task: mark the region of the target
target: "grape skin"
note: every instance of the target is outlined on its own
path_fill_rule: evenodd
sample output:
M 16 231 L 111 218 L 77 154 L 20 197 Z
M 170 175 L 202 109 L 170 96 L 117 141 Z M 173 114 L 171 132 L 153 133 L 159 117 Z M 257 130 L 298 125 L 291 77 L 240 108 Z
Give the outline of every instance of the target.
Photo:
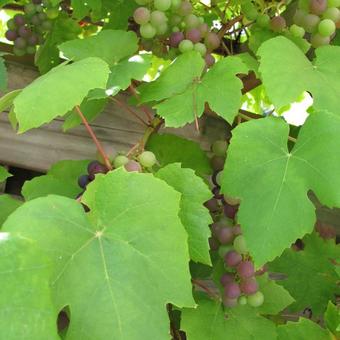
M 150 12 L 147 8 L 143 7 L 140 7 L 136 9 L 133 16 L 136 23 L 141 24 L 139 25 L 146 24 L 150 19 Z
M 180 42 L 179 46 L 179 50 L 183 53 L 188 52 L 193 50 L 194 46 L 192 42 L 193 41 L 187 40 L 189 39 L 184 39 L 184 40 Z
M 220 44 L 220 40 L 217 34 L 212 32 L 208 32 L 205 38 L 205 43 L 209 50 L 214 50 L 218 48 Z
M 224 293 L 227 298 L 234 299 L 239 297 L 241 293 L 241 292 L 240 288 L 238 284 L 234 282 L 229 282 L 231 283 L 227 283 L 224 287 Z
M 336 28 L 335 24 L 332 20 L 328 19 L 324 19 L 319 23 L 318 28 L 318 30 L 319 34 L 326 37 L 330 36 L 335 32 Z
M 139 163 L 133 160 L 129 160 L 129 162 L 124 165 L 125 169 L 129 172 L 142 172 L 142 169 Z
M 309 5 L 310 13 L 318 15 L 322 14 L 326 9 L 327 7 L 327 0 L 311 0 Z
M 252 277 L 255 273 L 255 269 L 254 266 L 251 261 L 243 261 L 239 263 L 237 267 L 237 271 L 240 277 L 243 278 L 248 278 Z
M 139 157 L 139 161 L 141 165 L 147 168 L 150 168 L 156 164 L 156 157 L 154 153 L 149 151 L 144 151 Z
M 255 294 L 258 290 L 258 284 L 256 280 L 257 279 L 252 278 L 251 279 L 243 280 L 241 281 L 240 286 L 241 291 L 246 295 L 250 295 Z
M 230 267 L 236 267 L 242 260 L 242 256 L 235 251 L 231 250 L 226 254 L 224 259 L 225 259 L 226 264 Z
M 170 46 L 176 48 L 179 46 L 180 42 L 184 40 L 184 34 L 181 32 L 175 32 L 171 34 L 169 41 Z
M 276 16 L 271 19 L 270 24 L 271 29 L 275 32 L 281 32 L 286 26 L 286 20 L 281 16 Z
M 193 43 L 198 43 L 201 39 L 201 34 L 199 30 L 194 28 L 186 32 L 186 39 L 190 40 Z
M 262 305 L 264 301 L 264 296 L 262 292 L 259 291 L 254 294 L 248 296 L 247 298 L 247 302 L 250 306 L 254 307 L 258 307 Z
M 140 27 L 140 33 L 142 37 L 146 39 L 150 39 L 154 37 L 156 34 L 156 30 L 150 23 L 146 23 L 148 24 L 142 25 Z

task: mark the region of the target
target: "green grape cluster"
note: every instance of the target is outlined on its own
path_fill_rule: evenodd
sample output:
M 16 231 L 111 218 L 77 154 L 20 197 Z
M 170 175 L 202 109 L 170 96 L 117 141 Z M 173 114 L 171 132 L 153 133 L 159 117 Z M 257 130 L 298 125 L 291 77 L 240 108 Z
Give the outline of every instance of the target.
M 34 54 L 36 50 L 36 47 L 44 42 L 44 35 L 52 29 L 53 21 L 59 14 L 58 8 L 52 7 L 45 1 L 38 0 L 34 0 L 24 6 L 24 14 L 17 14 L 7 22 L 7 27 L 8 29 L 5 34 L 6 39 L 14 42 L 14 46 L 13 51 L 15 55 L 20 56 L 27 54 Z
M 184 53 L 194 50 L 200 53 L 205 60 L 208 67 L 214 64 L 215 60 L 211 53 L 219 47 L 221 42 L 219 36 L 215 33 L 209 30 L 209 26 L 205 23 L 203 18 L 196 16 L 193 12 L 193 7 L 191 2 L 187 0 L 135 0 L 138 4 L 143 6 L 136 9 L 133 16 L 136 23 L 140 25 L 140 36 L 144 39 L 143 44 L 144 48 L 150 49 L 157 54 L 172 52 L 173 54 Z
M 293 18 L 294 23 L 290 28 L 291 33 L 295 36 L 302 37 L 307 33 L 310 40 L 311 45 L 315 48 L 325 45 L 328 45 L 335 34 L 337 26 L 340 24 L 340 0 L 299 0 L 297 9 Z

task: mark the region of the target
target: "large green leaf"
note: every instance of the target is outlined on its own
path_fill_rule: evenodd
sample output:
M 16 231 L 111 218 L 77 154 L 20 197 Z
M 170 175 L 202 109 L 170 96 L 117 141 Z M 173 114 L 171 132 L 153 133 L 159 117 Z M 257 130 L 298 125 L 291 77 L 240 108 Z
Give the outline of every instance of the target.
M 211 174 L 211 169 L 209 159 L 206 154 L 197 143 L 171 134 L 155 134 L 148 140 L 147 149 L 154 152 L 161 166 L 164 166 L 171 163 L 181 163 L 183 167 L 194 169 L 198 174 L 202 175 Z
M 77 39 L 63 43 L 59 47 L 60 51 L 68 58 L 74 60 L 79 60 L 90 57 L 97 57 L 102 59 L 112 66 L 123 58 L 134 55 L 133 54 L 138 50 L 137 37 L 135 33 L 131 31 L 128 32 L 119 30 L 104 30 L 96 35 L 83 39 Z
M 165 125 L 172 127 L 180 127 L 195 120 L 195 114 L 199 117 L 204 113 L 205 103 L 208 103 L 211 109 L 231 124 L 241 105 L 241 102 L 243 83 L 235 74 L 247 73 L 248 69 L 242 61 L 238 58 L 227 57 L 217 62 L 201 80 L 196 82 L 194 80 L 184 92 L 176 96 L 171 97 L 163 102 L 155 106 L 159 115 L 165 119 Z
M 10 92 L 9 92 L 0 98 L 0 112 L 10 109 L 13 104 L 14 99 L 16 98 L 18 94 L 23 90 L 20 89 L 18 90 L 14 90 Z
M 0 228 L 10 214 L 16 210 L 22 203 L 22 202 L 18 200 L 13 198 L 9 195 L 0 195 Z
M 74 106 L 79 105 L 91 89 L 98 88 L 105 88 L 109 72 L 108 66 L 105 62 L 98 58 L 88 58 L 69 65 L 62 65 L 58 66 L 46 74 L 38 78 L 25 88 L 14 100 L 14 106 L 15 112 L 19 125 L 19 132 L 24 132 L 32 128 L 41 126 L 43 124 L 49 122 L 57 116 L 61 116 L 71 110 Z
M 114 1 L 108 0 L 104 0 L 104 4 L 108 11 L 108 19 L 104 25 L 104 29 L 127 29 L 131 15 L 138 6 L 138 4 L 133 0 L 118 0 Z
M 314 322 L 308 319 L 300 318 L 298 322 L 289 322 L 284 325 L 280 325 L 277 330 L 278 334 L 278 340 L 307 340 L 305 339 L 312 340 L 331 340 L 332 338 L 330 334 L 324 329 Z
M 72 15 L 76 18 L 81 19 L 85 17 L 87 15 L 91 13 L 91 14 L 96 16 L 97 15 L 101 12 L 102 8 L 102 0 L 89 0 L 85 1 L 81 0 L 72 0 L 71 3 L 73 10 L 73 11 Z
M 155 175 L 166 182 L 176 190 L 182 194 L 179 216 L 189 235 L 189 251 L 191 259 L 196 262 L 200 262 L 206 264 L 211 264 L 208 239 L 210 237 L 211 233 L 209 226 L 212 222 L 212 219 L 208 210 L 203 205 L 203 203 L 210 199 L 212 195 L 211 192 L 206 184 L 200 177 L 196 176 L 192 169 L 181 168 L 181 164 L 175 163 L 167 166 L 159 170 Z
M 306 194 L 312 189 L 320 201 L 329 207 L 340 206 L 340 178 L 338 174 L 340 170 L 340 117 L 329 113 L 321 112 L 311 115 L 301 130 L 297 141 L 291 152 L 287 146 L 289 127 L 283 119 L 270 117 L 242 124 L 234 130 L 222 181 L 222 191 L 230 196 L 241 198 L 241 204 L 237 218 L 241 225 L 250 252 L 258 267 L 279 255 L 297 239 L 312 231 L 316 219 L 314 206 Z
M 1 91 L 5 91 L 7 88 L 7 81 L 8 83 L 7 74 L 7 70 L 5 65 L 4 60 L 1 56 L 1 53 L 0 56 L 0 89 Z
M 303 239 L 305 246 L 303 250 L 297 252 L 291 249 L 287 249 L 280 258 L 276 259 L 270 266 L 271 271 L 283 273 L 287 276 L 283 281 L 277 281 L 285 287 L 296 300 L 289 308 L 293 311 L 300 311 L 309 306 L 315 315 L 321 314 L 325 311 L 328 301 L 334 299 L 335 294 L 340 292 L 340 290 L 337 285 L 338 277 L 331 259 L 340 259 L 340 246 L 336 246 L 333 240 L 327 241 L 322 239 L 315 233 Z M 303 276 L 303 284 L 300 283 Z
M 328 110 L 334 113 L 339 113 L 339 105 L 338 94 L 340 90 L 340 46 L 326 46 L 316 49 L 316 59 L 312 64 L 303 53 L 294 43 L 287 39 L 281 36 L 269 40 L 263 44 L 257 52 L 261 59 L 260 68 L 261 77 L 269 97 L 277 108 L 284 106 L 293 102 L 300 96 L 303 91 L 311 91 L 314 101 L 314 106 L 317 110 L 324 109 Z
M 0 166 L 0 183 L 6 180 L 7 178 L 12 176 L 4 167 Z
M 85 214 L 81 205 L 75 201 L 64 197 L 52 196 L 37 199 L 26 203 L 9 217 L 4 226 L 4 230 L 12 234 L 17 233 L 35 243 L 42 253 L 48 256 L 53 266 L 53 273 L 48 282 L 56 311 L 69 305 L 71 322 L 66 335 L 67 339 L 79 339 L 85 336 L 89 339 L 169 339 L 169 321 L 165 305 L 170 302 L 180 307 L 194 305 L 188 266 L 189 257 L 186 233 L 179 219 L 180 194 L 164 182 L 150 174 L 127 173 L 124 169 L 120 169 L 98 177 L 89 186 L 82 200 L 90 209 L 90 214 Z M 31 308 L 30 296 L 21 299 L 21 308 Z M 3 327 L 4 332 L 12 326 L 8 321 Z M 24 279 L 20 284 L 29 288 Z M 40 278 L 38 268 L 34 277 Z M 9 319 L 15 318 L 15 314 L 11 313 Z M 28 325 L 27 334 L 31 333 Z M 26 255 L 21 252 L 19 256 Z
M 206 299 L 199 299 L 197 309 L 184 309 L 182 313 L 181 329 L 186 332 L 188 340 L 247 340 L 252 339 L 271 340 L 276 339 L 276 329 L 274 323 L 263 317 L 258 314 L 255 308 L 244 306 L 228 309 L 225 313 L 220 302 Z
M 22 194 L 27 201 L 40 197 L 46 196 L 51 194 L 65 196 L 71 198 L 75 198 L 82 190 L 78 185 L 78 177 L 87 173 L 87 166 L 89 161 L 85 160 L 81 161 L 75 161 L 67 160 L 65 161 L 61 161 L 53 165 L 46 175 L 33 178 L 32 180 L 26 181 L 22 189 Z

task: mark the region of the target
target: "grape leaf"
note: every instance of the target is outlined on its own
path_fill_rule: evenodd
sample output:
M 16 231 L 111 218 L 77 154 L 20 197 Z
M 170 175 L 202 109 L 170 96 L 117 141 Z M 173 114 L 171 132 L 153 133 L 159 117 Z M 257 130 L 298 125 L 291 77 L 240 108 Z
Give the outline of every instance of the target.
M 338 96 L 340 89 L 339 75 L 340 71 L 340 47 L 336 46 L 326 46 L 316 49 L 316 58 L 312 64 L 303 53 L 294 43 L 283 37 L 277 37 L 262 44 L 258 51 L 260 58 L 260 72 L 262 76 L 262 80 L 267 92 L 268 96 L 276 107 L 279 108 L 293 102 L 300 96 L 303 91 L 308 91 L 312 93 L 314 101 L 314 108 L 317 110 L 327 110 L 337 114 L 339 105 Z
M 195 120 L 195 114 L 198 118 L 204 113 L 205 103 L 208 103 L 211 109 L 231 124 L 241 105 L 241 90 L 243 87 L 243 82 L 235 75 L 241 73 L 247 73 L 248 69 L 242 61 L 238 58 L 227 57 L 218 61 L 200 81 L 193 81 L 183 93 L 172 97 L 154 106 L 157 110 L 158 114 L 165 119 L 166 126 L 173 127 L 180 127 Z
M 34 81 L 24 89 L 14 100 L 14 109 L 19 125 L 19 132 L 24 132 L 32 128 L 38 127 L 45 123 L 49 122 L 56 117 L 63 115 L 77 105 L 80 105 L 83 100 L 91 89 L 98 88 L 105 88 L 109 72 L 108 66 L 105 62 L 98 58 L 88 58 L 69 65 L 60 65 Z
M 124 30 L 128 28 L 128 21 L 134 11 L 139 5 L 133 0 L 117 0 L 119 1 L 104 0 L 104 5 L 108 10 L 109 14 L 108 17 L 108 21 L 104 23 L 104 29 L 122 29 Z
M 96 15 L 97 15 L 101 12 L 102 8 L 102 1 L 100 0 L 89 0 L 85 1 L 81 0 L 71 0 L 71 5 L 73 9 L 73 14 L 72 12 L 73 17 L 80 19 L 84 18 L 84 17 L 90 13 Z
M 68 160 L 64 161 L 61 161 L 53 165 L 46 175 L 36 177 L 31 180 L 25 182 L 22 190 L 22 194 L 27 201 L 40 197 L 46 196 L 50 194 L 65 196 L 71 198 L 75 198 L 82 190 L 78 185 L 78 178 L 82 175 L 87 173 L 87 166 L 89 162 L 88 160 L 80 161 L 75 161 Z
M 324 329 L 314 322 L 308 319 L 304 318 L 300 318 L 298 322 L 288 322 L 287 324 L 278 326 L 277 330 L 278 334 L 278 340 L 307 340 L 305 339 L 312 340 L 331 340 L 332 338 L 328 332 Z
M 1 206 L 0 213 L 0 228 L 10 214 L 16 210 L 22 203 L 22 202 L 13 198 L 9 195 L 0 195 L 0 208 Z
M 276 339 L 276 327 L 272 322 L 258 314 L 255 308 L 247 306 L 240 306 L 224 311 L 223 310 L 220 302 L 206 299 L 199 299 L 197 309 L 189 309 L 185 308 L 182 313 L 181 329 L 185 331 L 189 340 L 204 340 L 208 339 L 213 340 L 247 340 L 252 339 L 271 340 Z
M 71 321 L 67 334 L 68 339 L 79 339 L 85 335 L 92 339 L 118 339 L 131 340 L 148 337 L 152 339 L 169 339 L 169 322 L 165 304 L 170 302 L 180 307 L 194 305 L 188 266 L 189 256 L 187 244 L 187 236 L 178 216 L 180 200 L 180 194 L 161 180 L 149 174 L 128 173 L 123 169 L 118 169 L 107 174 L 99 176 L 89 186 L 83 197 L 83 201 L 92 211 L 86 215 L 81 205 L 74 200 L 58 196 L 50 196 L 34 200 L 26 203 L 7 219 L 3 229 L 12 233 L 17 233 L 35 243 L 42 253 L 49 257 L 53 271 L 49 284 L 56 311 L 69 305 Z M 23 298 L 20 305 L 24 308 L 30 308 L 30 300 Z M 12 324 L 8 323 L 3 328 L 10 328 Z M 39 277 L 39 270 L 34 276 Z M 25 286 L 25 280 L 20 283 Z
M 200 77 L 204 67 L 204 61 L 198 52 L 189 52 L 183 54 L 176 58 L 174 62 L 162 72 L 160 76 L 154 81 L 149 83 L 145 83 L 139 86 L 141 104 L 142 103 L 162 100 L 183 92 L 189 85 L 193 83 L 194 79 Z
M 338 137 L 340 132 L 340 118 L 330 113 L 320 112 L 311 115 L 300 131 L 299 137 L 292 150 L 288 152 L 287 143 L 289 125 L 285 123 L 283 119 L 270 117 L 245 123 L 234 129 L 222 180 L 222 192 L 233 197 L 239 197 L 241 201 L 238 217 L 238 221 L 241 225 L 250 252 L 258 267 L 278 256 L 298 238 L 302 238 L 307 233 L 312 232 L 316 218 L 315 213 L 315 208 L 306 193 L 312 189 L 320 201 L 329 207 L 340 206 L 340 177 L 336 175 L 340 169 L 340 142 Z
M 213 221 L 208 210 L 203 205 L 203 203 L 210 199 L 212 195 L 211 192 L 206 184 L 201 178 L 196 176 L 193 170 L 182 168 L 180 164 L 174 163 L 167 166 L 161 169 L 156 173 L 156 177 L 162 179 L 176 190 L 182 194 L 179 216 L 189 236 L 188 240 L 190 257 L 194 261 L 210 265 L 211 264 L 208 239 L 210 237 L 211 233 L 209 226 Z
M 333 333 L 339 337 L 340 335 L 338 331 L 338 329 L 340 325 L 340 311 L 339 307 L 335 305 L 330 301 L 329 300 L 328 304 L 324 317 L 325 323 L 328 329 Z
M 13 101 L 22 90 L 20 89 L 18 90 L 16 90 L 9 92 L 0 98 L 0 112 L 2 112 L 9 109 L 13 104 Z
M 0 235 L 1 244 L 0 251 L 1 264 L 0 279 L 2 288 L 0 302 L 0 338 L 9 340 L 26 339 L 43 339 L 56 340 L 60 339 L 57 333 L 56 320 L 57 316 L 57 312 L 54 308 L 51 300 L 50 289 L 48 280 L 51 274 L 51 267 L 49 259 L 37 249 L 34 241 L 20 236 L 2 232 Z
M 119 30 L 103 30 L 96 35 L 83 39 L 77 39 L 65 42 L 59 46 L 59 50 L 68 58 L 74 60 L 79 60 L 90 57 L 97 57 L 103 59 L 108 65 L 112 66 L 125 57 L 131 56 L 138 50 L 137 37 L 135 33 L 131 31 L 128 32 Z
M 4 181 L 8 178 L 12 176 L 4 167 L 0 166 L 0 183 Z
M 200 148 L 199 144 L 181 137 L 170 134 L 154 134 L 149 139 L 147 145 L 147 149 L 155 153 L 158 161 L 162 167 L 168 164 L 177 162 L 182 164 L 183 167 L 187 168 L 191 168 L 195 170 L 197 174 L 202 175 L 211 174 L 211 169 L 209 160 L 205 152 Z
M 4 61 L 4 60 L 1 56 L 0 59 L 0 89 L 1 91 L 5 91 L 7 88 L 7 83 L 8 81 L 7 76 L 7 72 L 6 67 Z
M 309 306 L 315 315 L 321 314 L 325 311 L 328 301 L 334 298 L 334 294 L 340 292 L 337 283 L 338 278 L 335 270 L 335 266 L 330 259 L 334 259 L 340 258 L 340 247 L 335 245 L 333 240 L 326 241 L 322 239 L 315 233 L 305 237 L 304 242 L 305 245 L 304 250 L 297 252 L 291 249 L 287 249 L 282 256 L 270 264 L 270 270 L 286 274 L 288 278 L 277 282 L 287 289 L 292 296 L 297 301 L 288 308 L 293 311 L 300 311 Z M 301 284 L 301 277 L 303 277 L 303 284 Z

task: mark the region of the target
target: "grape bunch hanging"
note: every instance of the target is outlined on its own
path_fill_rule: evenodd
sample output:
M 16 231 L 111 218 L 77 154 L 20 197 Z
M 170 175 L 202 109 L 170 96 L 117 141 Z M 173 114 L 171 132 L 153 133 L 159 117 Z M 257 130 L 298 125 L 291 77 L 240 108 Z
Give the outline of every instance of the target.
M 58 16 L 58 8 L 46 7 L 44 3 L 40 0 L 32 0 L 32 2 L 25 5 L 23 14 L 17 14 L 11 19 L 7 23 L 8 30 L 7 30 L 5 35 L 8 40 L 14 42 L 14 46 L 13 51 L 15 55 L 20 56 L 27 54 L 34 54 L 36 51 L 36 47 L 44 42 L 44 34 L 52 29 L 52 20 Z
M 161 44 L 161 49 L 167 53 L 169 51 L 174 53 L 174 55 L 194 50 L 200 53 L 206 62 L 207 66 L 213 65 L 215 60 L 211 53 L 219 47 L 221 42 L 219 36 L 214 32 L 210 31 L 209 26 L 205 23 L 203 18 L 196 16 L 193 12 L 193 7 L 190 1 L 186 0 L 135 0 L 138 4 L 143 6 L 136 9 L 134 13 L 134 19 L 136 23 L 140 25 L 140 34 L 144 41 L 144 46 L 147 50 L 151 40 L 154 47 L 157 39 L 159 44 Z
M 211 226 L 211 232 L 212 236 L 209 240 L 211 251 L 215 251 L 223 258 L 224 268 L 224 272 L 220 278 L 220 282 L 223 288 L 223 304 L 227 307 L 233 307 L 239 305 L 249 305 L 253 307 L 258 307 L 262 305 L 264 301 L 264 295 L 259 289 L 258 283 L 256 279 L 256 275 L 261 275 L 264 270 L 256 271 L 248 251 L 242 231 L 241 226 L 237 224 L 237 213 L 239 204 L 239 200 L 231 198 L 220 193 L 221 177 L 227 151 L 228 143 L 222 140 L 215 142 L 212 146 L 213 158 L 212 156 L 211 161 L 214 172 L 212 179 L 214 186 L 212 190 L 214 197 L 205 204 L 210 211 L 215 222 Z

